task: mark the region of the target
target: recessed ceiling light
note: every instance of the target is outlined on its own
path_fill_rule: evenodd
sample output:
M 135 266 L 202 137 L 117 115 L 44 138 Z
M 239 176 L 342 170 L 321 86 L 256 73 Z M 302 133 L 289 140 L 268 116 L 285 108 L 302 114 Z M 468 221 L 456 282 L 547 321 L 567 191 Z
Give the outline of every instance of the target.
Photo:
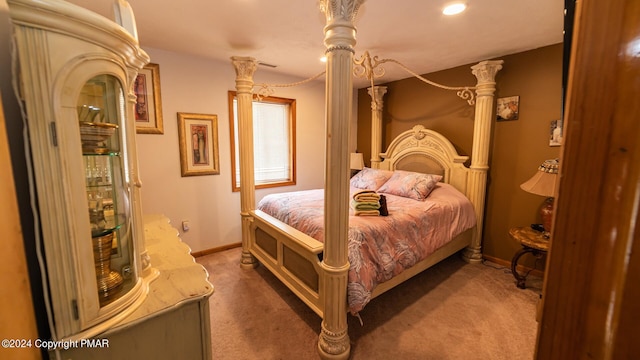
M 447 5 L 443 10 L 443 14 L 446 15 L 454 15 L 458 14 L 462 12 L 466 9 L 466 4 L 464 3 L 454 3 Z

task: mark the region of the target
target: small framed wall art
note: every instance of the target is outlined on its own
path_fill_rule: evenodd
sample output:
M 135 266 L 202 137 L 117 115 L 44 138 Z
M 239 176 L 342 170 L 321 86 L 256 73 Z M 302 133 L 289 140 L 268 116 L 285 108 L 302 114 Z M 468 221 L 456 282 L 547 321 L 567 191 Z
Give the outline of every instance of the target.
M 210 175 L 215 175 L 219 174 L 219 159 L 218 144 L 217 115 L 198 114 L 190 113 L 178 113 L 178 128 L 181 171 L 181 176 Z
M 149 134 L 164 134 L 163 128 L 162 105 L 160 87 L 159 64 L 150 63 L 143 68 L 136 77 L 134 84 L 134 92 L 137 98 L 135 110 L 136 133 Z
M 550 132 L 550 140 L 549 145 L 552 146 L 559 146 L 562 144 L 563 132 L 563 120 L 559 119 L 561 120 L 555 120 L 551 121 Z
M 502 121 L 517 120 L 519 116 L 519 96 L 510 96 L 512 97 L 497 98 L 497 104 L 496 109 L 497 121 Z

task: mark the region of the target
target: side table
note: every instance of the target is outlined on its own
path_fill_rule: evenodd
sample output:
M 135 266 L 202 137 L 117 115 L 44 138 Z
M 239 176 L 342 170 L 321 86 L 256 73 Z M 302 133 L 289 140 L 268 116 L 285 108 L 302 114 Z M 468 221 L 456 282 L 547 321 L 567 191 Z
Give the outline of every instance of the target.
M 517 282 L 517 287 L 523 289 L 525 288 L 525 283 L 528 273 L 521 275 L 517 272 L 517 263 L 522 256 L 528 253 L 532 254 L 539 259 L 543 257 L 548 251 L 550 239 L 544 236 L 542 232 L 535 231 L 529 227 L 517 227 L 509 230 L 509 235 L 515 240 L 522 245 L 522 249 L 517 252 L 512 259 L 511 268 L 512 273 Z

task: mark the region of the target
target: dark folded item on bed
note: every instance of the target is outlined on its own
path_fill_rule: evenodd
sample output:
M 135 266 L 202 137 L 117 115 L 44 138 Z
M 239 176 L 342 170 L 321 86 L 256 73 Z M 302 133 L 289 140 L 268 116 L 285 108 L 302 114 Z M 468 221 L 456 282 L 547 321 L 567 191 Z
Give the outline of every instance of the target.
M 380 216 L 387 216 L 389 215 L 386 201 L 386 197 L 384 195 L 380 195 L 380 199 L 379 202 L 380 206 L 379 210 Z

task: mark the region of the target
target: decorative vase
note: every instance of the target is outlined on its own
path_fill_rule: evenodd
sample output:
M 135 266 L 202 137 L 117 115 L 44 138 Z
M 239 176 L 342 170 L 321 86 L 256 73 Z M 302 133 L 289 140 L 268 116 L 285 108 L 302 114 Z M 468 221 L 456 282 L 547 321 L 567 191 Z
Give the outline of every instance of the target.
M 110 302 L 118 292 L 122 289 L 123 279 L 120 273 L 111 269 L 110 267 L 111 261 L 111 254 L 114 236 L 114 232 L 111 232 L 105 235 L 92 238 L 95 268 L 100 306 L 104 306 Z

